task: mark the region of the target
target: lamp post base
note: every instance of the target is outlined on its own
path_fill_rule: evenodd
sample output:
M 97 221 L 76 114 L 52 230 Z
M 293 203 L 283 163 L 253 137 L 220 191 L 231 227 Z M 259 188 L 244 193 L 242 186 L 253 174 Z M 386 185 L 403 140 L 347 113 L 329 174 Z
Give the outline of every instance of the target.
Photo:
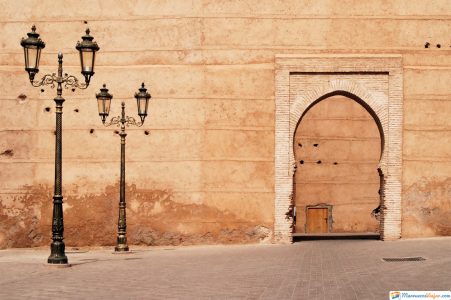
M 72 267 L 72 264 L 67 263 L 65 264 L 54 264 L 48 263 L 44 265 L 49 268 L 54 268 L 58 269 L 63 268 L 67 268 Z
M 121 245 L 117 245 L 115 248 L 115 252 L 128 252 L 129 250 L 129 249 L 128 245 L 124 244 L 119 244 Z
M 129 248 L 127 244 L 127 239 L 125 233 L 125 229 L 124 232 L 120 232 L 117 237 L 117 244 L 115 247 L 115 252 L 128 252 L 129 250 Z
M 58 241 L 53 241 L 51 245 L 51 253 L 49 257 L 48 258 L 48 263 L 51 264 L 68 264 L 68 260 L 66 255 L 65 254 L 65 246 L 64 242 Z

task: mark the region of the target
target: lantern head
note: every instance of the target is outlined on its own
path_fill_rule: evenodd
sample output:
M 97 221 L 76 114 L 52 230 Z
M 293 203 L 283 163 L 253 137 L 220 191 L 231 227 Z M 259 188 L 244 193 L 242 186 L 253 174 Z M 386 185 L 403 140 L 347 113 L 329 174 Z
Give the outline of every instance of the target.
M 113 97 L 114 96 L 107 92 L 109 91 L 104 83 L 103 86 L 100 90 L 100 92 L 96 94 L 96 99 L 97 97 L 99 116 L 101 117 L 102 123 L 105 123 L 106 119 L 108 116 L 110 111 L 111 101 Z
M 77 42 L 76 49 L 79 51 L 80 55 L 81 69 L 81 73 L 84 75 L 86 84 L 89 85 L 90 79 L 94 75 L 95 55 L 99 48 L 96 42 L 93 41 L 94 37 L 90 35 L 89 27 L 86 31 L 86 35 L 82 36 L 82 42 Z
M 39 34 L 35 31 L 37 30 L 34 24 L 31 32 L 27 33 L 28 37 L 21 40 L 21 45 L 24 49 L 25 65 L 25 69 L 29 74 L 30 81 L 33 81 L 35 76 L 39 71 L 39 63 L 41 51 L 45 46 L 45 43 L 39 38 Z
M 144 123 L 144 121 L 147 115 L 148 107 L 148 103 L 151 96 L 147 91 L 143 82 L 141 88 L 139 88 L 139 92 L 135 93 L 135 97 L 137 100 L 138 114 L 140 117 L 142 123 Z

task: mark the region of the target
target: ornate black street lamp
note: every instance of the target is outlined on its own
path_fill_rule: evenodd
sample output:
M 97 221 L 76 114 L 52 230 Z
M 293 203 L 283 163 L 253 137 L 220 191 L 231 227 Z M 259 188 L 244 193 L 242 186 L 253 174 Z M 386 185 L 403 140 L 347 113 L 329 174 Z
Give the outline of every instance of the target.
M 92 41 L 93 37 L 89 35 L 89 29 L 86 30 L 86 34 L 82 38 L 82 42 L 77 42 L 76 49 L 80 52 L 81 66 L 81 72 L 85 78 L 85 83 L 80 83 L 76 77 L 65 73 L 63 76 L 63 57 L 62 53 L 58 53 L 58 72 L 44 75 L 40 81 L 34 81 L 34 77 L 39 71 L 39 63 L 41 51 L 45 46 L 45 43 L 40 39 L 35 27 L 33 24 L 32 29 L 27 38 L 21 40 L 21 45 L 24 49 L 25 61 L 25 69 L 29 74 L 29 78 L 32 86 L 37 87 L 45 85 L 50 85 L 53 89 L 57 83 L 57 95 L 54 99 L 56 106 L 56 126 L 55 149 L 55 174 L 54 185 L 53 208 L 52 234 L 51 253 L 48 259 L 48 264 L 67 264 L 68 260 L 65 254 L 65 247 L 63 234 L 64 230 L 62 203 L 63 205 L 62 186 L 62 113 L 63 103 L 65 100 L 62 96 L 63 84 L 65 89 L 70 88 L 74 91 L 76 88 L 83 89 L 87 89 L 91 77 L 94 73 L 95 52 L 99 50 L 97 43 Z
M 121 130 L 119 134 L 121 138 L 121 154 L 120 177 L 120 188 L 119 207 L 118 226 L 117 243 L 115 247 L 115 252 L 125 252 L 130 250 L 127 244 L 126 229 L 126 211 L 125 188 L 125 139 L 127 135 L 124 127 L 133 125 L 138 127 L 142 126 L 147 115 L 148 103 L 151 96 L 147 91 L 143 82 L 141 87 L 135 95 L 137 102 L 138 114 L 141 120 L 139 123 L 133 117 L 125 116 L 125 102 L 122 102 L 122 107 L 121 116 L 114 117 L 108 122 L 105 121 L 109 114 L 111 105 L 111 101 L 113 97 L 108 91 L 105 84 L 103 86 L 100 90 L 100 93 L 96 94 L 98 105 L 99 115 L 101 118 L 103 124 L 107 127 L 113 125 L 120 126 Z

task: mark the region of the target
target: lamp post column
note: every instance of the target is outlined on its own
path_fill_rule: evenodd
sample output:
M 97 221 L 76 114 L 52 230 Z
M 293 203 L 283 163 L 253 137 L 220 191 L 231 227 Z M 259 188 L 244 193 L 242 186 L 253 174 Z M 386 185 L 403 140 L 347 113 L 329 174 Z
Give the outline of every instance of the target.
M 58 76 L 56 77 L 57 87 L 57 95 L 54 99 L 56 106 L 56 125 L 55 148 L 55 176 L 54 185 L 53 208 L 52 235 L 51 253 L 48 259 L 48 263 L 55 264 L 67 264 L 68 260 L 65 254 L 65 245 L 63 239 L 64 228 L 63 217 L 63 211 L 62 206 L 63 202 L 62 189 L 62 115 L 63 103 L 65 100 L 62 96 L 62 92 L 63 72 L 62 67 L 63 57 L 62 53 L 58 53 Z
M 126 138 L 125 125 L 126 121 L 125 112 L 125 104 L 126 103 L 122 102 L 121 126 L 121 130 L 119 134 L 121 138 L 121 156 L 120 179 L 120 195 L 119 208 L 118 227 L 117 244 L 115 248 L 115 252 L 122 252 L 129 251 L 129 248 L 127 244 L 126 229 L 126 211 L 125 188 L 125 148 Z

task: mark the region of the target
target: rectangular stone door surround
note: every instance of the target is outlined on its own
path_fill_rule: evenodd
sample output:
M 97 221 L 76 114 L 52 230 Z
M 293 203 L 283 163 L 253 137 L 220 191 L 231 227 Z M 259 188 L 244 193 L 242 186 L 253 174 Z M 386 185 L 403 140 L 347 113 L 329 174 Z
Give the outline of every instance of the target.
M 292 213 L 293 205 L 293 177 L 296 170 L 293 147 L 293 138 L 298 123 L 304 113 L 322 97 L 336 93 L 350 94 L 361 102 L 372 114 L 381 131 L 382 147 L 382 153 L 379 165 L 379 171 L 381 178 L 381 198 L 380 235 L 382 240 L 392 240 L 399 239 L 401 235 L 401 200 L 402 178 L 402 144 L 403 92 L 402 59 L 401 55 L 277 55 L 275 61 L 276 109 L 275 132 L 275 208 L 274 241 L 280 243 L 292 243 L 293 219 Z

